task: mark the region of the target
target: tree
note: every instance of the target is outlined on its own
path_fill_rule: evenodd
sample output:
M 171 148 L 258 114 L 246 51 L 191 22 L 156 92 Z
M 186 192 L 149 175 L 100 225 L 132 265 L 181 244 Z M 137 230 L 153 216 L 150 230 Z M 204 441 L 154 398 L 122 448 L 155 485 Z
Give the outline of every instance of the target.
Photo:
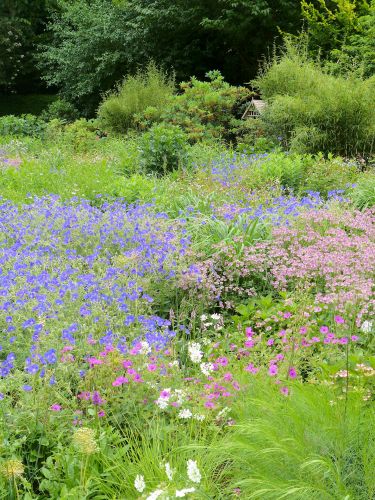
M 333 72 L 345 72 L 359 67 L 365 76 L 373 75 L 375 63 L 375 0 L 371 0 L 371 5 L 365 0 L 302 0 L 301 5 L 303 17 L 307 25 L 308 41 L 310 54 L 319 56 L 327 62 L 326 66 Z
M 0 91 L 4 92 L 15 91 L 26 91 L 40 86 L 40 76 L 36 68 L 34 55 L 36 45 L 43 37 L 44 28 L 48 15 L 49 10 L 55 7 L 55 0 L 2 0 L 0 3 Z

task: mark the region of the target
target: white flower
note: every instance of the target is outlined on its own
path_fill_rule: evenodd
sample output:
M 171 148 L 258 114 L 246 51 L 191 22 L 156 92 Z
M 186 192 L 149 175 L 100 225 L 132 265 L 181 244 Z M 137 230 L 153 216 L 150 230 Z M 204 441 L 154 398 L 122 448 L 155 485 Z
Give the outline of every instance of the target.
M 187 488 L 180 490 L 176 490 L 175 495 L 176 499 L 177 498 L 185 497 L 187 494 L 195 492 L 195 488 L 193 487 L 189 488 Z
M 151 493 L 146 499 L 147 500 L 155 500 L 160 497 L 163 493 L 163 490 L 159 489 Z
M 207 376 L 213 371 L 214 367 L 214 366 L 212 363 L 208 362 L 206 363 L 202 363 L 200 364 L 200 368 L 203 374 Z
M 204 314 L 202 314 L 200 318 L 202 322 L 206 320 L 207 318 L 208 317 Z
M 184 409 L 179 411 L 178 417 L 181 419 L 188 419 L 192 417 L 192 412 L 188 409 Z
M 168 406 L 168 399 L 163 398 L 159 397 L 156 401 L 157 406 L 161 409 L 166 409 Z
M 206 418 L 205 415 L 199 414 L 195 414 L 193 417 L 194 419 L 198 421 L 202 421 Z
M 188 347 L 189 354 L 190 358 L 193 363 L 199 363 L 201 360 L 203 355 L 201 351 L 201 346 L 200 344 L 195 342 L 191 342 Z
M 177 397 L 177 402 L 180 404 L 182 404 L 184 401 L 186 393 L 184 390 L 180 389 L 175 389 L 175 393 Z
M 195 483 L 200 483 L 201 479 L 201 475 L 197 465 L 196 461 L 189 459 L 187 462 L 187 474 L 190 480 Z
M 372 331 L 373 323 L 374 322 L 370 321 L 367 320 L 363 322 L 361 326 L 361 331 L 365 333 L 370 333 Z
M 145 355 L 150 353 L 151 352 L 151 348 L 147 341 L 142 341 L 140 342 L 141 346 L 140 353 Z
M 169 463 L 167 461 L 165 464 L 165 471 L 167 476 L 170 481 L 172 480 L 173 476 L 173 471 Z
M 142 475 L 137 475 L 134 482 L 134 486 L 137 491 L 141 493 L 143 492 L 146 486 L 144 478 Z
M 211 315 L 211 318 L 218 321 L 219 320 L 221 320 L 222 316 L 219 314 L 215 313 Z

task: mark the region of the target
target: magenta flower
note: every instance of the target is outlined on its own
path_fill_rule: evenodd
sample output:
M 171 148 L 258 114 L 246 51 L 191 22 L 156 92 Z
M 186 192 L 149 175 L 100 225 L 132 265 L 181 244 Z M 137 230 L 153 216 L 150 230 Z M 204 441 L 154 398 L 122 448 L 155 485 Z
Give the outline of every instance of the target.
M 268 372 L 270 376 L 274 376 L 277 375 L 278 371 L 278 370 L 277 366 L 273 364 L 274 365 L 270 365 Z
M 252 340 L 247 340 L 246 342 L 245 340 L 244 346 L 247 348 L 252 348 L 254 345 L 254 341 Z
M 304 326 L 300 328 L 300 334 L 301 334 L 303 335 L 307 333 L 307 328 L 308 327 Z
M 221 357 L 217 359 L 216 362 L 217 363 L 222 366 L 227 366 L 228 364 L 228 359 L 225 357 Z
M 358 341 L 359 339 L 360 338 L 356 335 L 352 335 L 354 336 L 351 336 L 351 340 L 354 341 Z
M 61 410 L 62 408 L 61 406 L 57 404 L 54 404 L 50 406 L 50 410 L 57 412 Z
M 153 363 L 151 365 L 150 363 L 147 367 L 147 369 L 149 372 L 153 372 L 157 369 L 157 365 Z
M 240 386 L 238 382 L 237 381 L 233 381 L 232 385 L 235 390 L 238 391 L 240 390 Z
M 250 338 L 251 336 L 252 338 L 253 333 L 254 333 L 251 327 L 246 327 L 245 331 L 246 337 Z
M 289 389 L 286 387 L 282 387 L 280 390 L 281 394 L 285 395 L 283 396 L 288 396 L 289 394 Z
M 133 363 L 132 362 L 131 360 L 124 360 L 122 364 L 123 364 L 123 366 L 125 369 L 131 367 Z
M 344 318 L 342 316 L 336 315 L 334 318 L 335 322 L 338 324 L 344 324 L 345 322 Z
M 327 326 L 323 326 L 320 328 L 320 332 L 323 334 L 328 334 L 329 332 L 329 328 Z
M 100 410 L 98 413 L 98 417 L 101 418 L 105 416 L 106 415 L 104 410 Z
M 211 409 L 215 408 L 215 404 L 214 403 L 210 401 L 206 401 L 204 404 L 205 407 Z
M 267 346 L 272 346 L 274 343 L 274 339 L 269 339 L 267 342 Z
M 297 372 L 295 368 L 291 367 L 289 370 L 289 377 L 293 379 L 297 377 Z
M 231 381 L 233 377 L 231 373 L 229 372 L 228 372 L 223 375 L 223 379 L 226 381 Z

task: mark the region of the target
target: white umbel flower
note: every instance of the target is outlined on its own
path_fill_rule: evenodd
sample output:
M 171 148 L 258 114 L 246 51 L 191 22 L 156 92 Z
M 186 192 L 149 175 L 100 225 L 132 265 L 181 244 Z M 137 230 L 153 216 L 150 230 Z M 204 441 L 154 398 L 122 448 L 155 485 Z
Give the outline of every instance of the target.
M 192 412 L 188 409 L 183 409 L 179 411 L 178 417 L 181 419 L 188 419 L 192 417 Z
M 201 479 L 201 475 L 196 461 L 189 459 L 187 462 L 187 473 L 188 477 L 192 482 L 196 483 L 200 483 Z
M 367 320 L 363 322 L 361 326 L 361 331 L 365 333 L 370 333 L 372 331 L 373 323 L 374 322 L 370 321 Z
M 146 499 L 147 500 L 155 500 L 160 497 L 163 493 L 163 490 L 159 489 L 157 489 L 149 495 Z
M 173 471 L 169 463 L 167 461 L 165 464 L 165 471 L 167 476 L 170 481 L 173 479 Z
M 201 346 L 199 343 L 195 342 L 191 342 L 188 347 L 189 356 L 192 362 L 195 363 L 199 363 L 201 360 L 203 355 L 201 350 Z
M 201 363 L 200 366 L 201 371 L 204 375 L 209 376 L 212 371 L 214 370 L 214 366 L 212 363 L 208 362 L 206 363 Z
M 146 486 L 144 478 L 142 475 L 137 475 L 134 482 L 134 486 L 137 491 L 141 493 L 143 492 Z
M 180 490 L 176 490 L 175 495 L 176 498 L 181 498 L 186 496 L 187 494 L 195 492 L 195 488 L 193 487 L 189 488 L 187 488 Z
M 146 341 L 141 341 L 140 344 L 141 344 L 141 348 L 139 352 L 142 354 L 146 355 L 150 353 L 151 352 L 151 348 L 148 342 Z

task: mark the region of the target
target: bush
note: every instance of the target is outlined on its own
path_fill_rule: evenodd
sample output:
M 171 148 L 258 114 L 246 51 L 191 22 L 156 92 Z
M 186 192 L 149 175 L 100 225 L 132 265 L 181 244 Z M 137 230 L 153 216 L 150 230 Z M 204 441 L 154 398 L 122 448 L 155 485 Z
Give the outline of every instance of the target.
M 79 113 L 77 109 L 72 104 L 67 101 L 63 99 L 58 99 L 51 103 L 48 107 L 42 114 L 42 118 L 47 121 L 49 121 L 53 119 L 57 119 L 61 120 L 65 122 L 72 122 L 79 118 Z
M 140 152 L 141 163 L 146 170 L 160 175 L 175 170 L 181 165 L 186 165 L 187 161 L 187 138 L 184 132 L 178 127 L 167 124 L 157 124 L 152 126 L 149 132 L 144 134 L 141 141 Z
M 173 93 L 175 85 L 173 76 L 169 76 L 150 62 L 145 71 L 140 71 L 132 76 L 128 76 L 117 90 L 113 93 L 108 95 L 99 107 L 98 116 L 104 128 L 116 133 L 124 133 L 129 129 L 137 126 L 136 115 L 146 110 L 152 110 L 154 118 L 159 116 L 163 108 L 170 97 Z
M 375 77 L 365 80 L 353 77 L 335 77 L 324 72 L 321 67 L 289 47 L 280 59 L 275 59 L 258 78 L 255 83 L 261 91 L 263 98 L 267 100 L 268 106 L 262 117 L 266 129 L 274 137 L 281 136 L 284 146 L 298 152 L 307 153 L 328 152 L 347 157 L 357 155 L 368 156 L 373 152 L 375 141 L 375 109 L 373 105 L 373 97 L 375 89 Z
M 10 115 L 0 117 L 0 135 L 7 136 L 7 135 L 14 136 L 32 136 L 37 137 L 43 135 L 46 125 L 44 121 L 35 116 L 30 114 L 18 116 Z
M 218 71 L 213 71 L 206 74 L 210 81 L 200 81 L 193 77 L 189 83 L 183 82 L 180 86 L 183 93 L 174 97 L 170 102 L 169 106 L 161 116 L 161 120 L 180 127 L 185 130 L 191 143 L 202 140 L 224 139 L 229 140 L 234 139 L 240 128 L 244 126 L 244 122 L 236 118 L 241 116 L 241 106 L 248 100 L 250 93 L 248 89 L 229 85 Z

